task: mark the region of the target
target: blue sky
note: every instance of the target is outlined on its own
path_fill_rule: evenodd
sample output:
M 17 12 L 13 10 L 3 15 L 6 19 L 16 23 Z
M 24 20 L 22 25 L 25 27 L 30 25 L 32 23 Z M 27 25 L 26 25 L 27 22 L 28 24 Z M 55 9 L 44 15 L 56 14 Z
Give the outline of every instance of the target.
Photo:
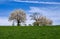
M 25 10 L 26 14 L 27 14 L 27 18 L 31 18 L 29 16 L 29 15 L 35 12 L 41 13 L 42 14 L 48 18 L 51 18 L 49 19 L 53 20 L 53 25 L 59 25 L 60 23 L 60 0 L 0 0 L 0 25 L 11 25 L 12 23 L 8 21 L 8 18 L 11 12 L 12 11 L 16 9 L 21 9 Z M 30 22 L 28 23 L 30 24 L 34 21 L 32 21 L 29 19 L 28 19 L 26 23 Z

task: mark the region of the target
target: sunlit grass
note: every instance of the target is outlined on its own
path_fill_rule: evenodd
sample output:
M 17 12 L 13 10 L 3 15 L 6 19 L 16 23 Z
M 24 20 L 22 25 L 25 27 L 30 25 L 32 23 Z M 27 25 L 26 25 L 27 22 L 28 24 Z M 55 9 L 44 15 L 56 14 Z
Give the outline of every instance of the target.
M 0 26 L 0 39 L 60 39 L 60 26 Z

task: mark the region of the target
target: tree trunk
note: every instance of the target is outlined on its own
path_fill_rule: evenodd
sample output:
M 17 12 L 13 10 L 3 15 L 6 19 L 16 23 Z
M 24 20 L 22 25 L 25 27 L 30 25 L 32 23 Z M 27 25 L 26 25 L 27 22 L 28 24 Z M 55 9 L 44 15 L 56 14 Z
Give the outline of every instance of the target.
M 20 25 L 19 23 L 20 23 L 18 19 L 17 22 L 17 26 L 21 26 Z

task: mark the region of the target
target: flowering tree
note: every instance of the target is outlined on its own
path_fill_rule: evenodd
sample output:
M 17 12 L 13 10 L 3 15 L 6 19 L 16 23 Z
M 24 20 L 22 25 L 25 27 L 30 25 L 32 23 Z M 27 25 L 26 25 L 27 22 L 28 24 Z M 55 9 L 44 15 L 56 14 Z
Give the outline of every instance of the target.
M 25 22 L 26 18 L 26 13 L 22 10 L 17 10 L 13 11 L 10 15 L 9 19 L 10 21 L 15 20 L 17 22 L 17 26 L 19 26 L 21 22 Z

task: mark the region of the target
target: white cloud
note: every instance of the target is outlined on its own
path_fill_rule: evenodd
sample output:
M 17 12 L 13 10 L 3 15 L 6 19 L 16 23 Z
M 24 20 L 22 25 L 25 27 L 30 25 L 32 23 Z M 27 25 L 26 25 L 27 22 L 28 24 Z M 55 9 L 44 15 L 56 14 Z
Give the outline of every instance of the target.
M 12 26 L 12 22 L 10 20 L 9 22 L 7 17 L 0 17 L 0 26 Z M 27 14 L 27 19 L 25 24 L 28 24 L 26 25 L 31 24 L 35 21 L 31 20 L 30 16 L 29 18 L 30 14 L 29 14 Z M 16 25 L 16 24 L 17 23 L 13 24 Z M 22 25 L 23 25 L 23 24 L 22 23 Z
M 35 21 L 31 20 L 31 19 L 30 15 L 32 14 L 27 14 L 27 18 L 26 22 L 27 26 L 29 24 L 31 24 Z
M 60 4 L 59 2 L 49 2 L 37 1 L 31 1 L 25 0 L 27 1 L 17 0 L 0 0 L 0 4 L 10 1 L 22 2 L 31 3 L 43 4 Z
M 58 22 L 60 19 L 60 12 L 59 14 L 60 11 L 58 10 L 53 10 L 45 8 L 35 7 L 30 7 L 30 10 L 26 12 L 31 13 L 32 13 L 36 12 L 41 13 L 45 16 L 47 16 L 47 17 L 52 19 L 53 21 L 54 26 L 55 25 L 60 24 L 60 22 Z M 11 24 L 13 23 L 9 22 L 7 17 L 0 17 L 0 25 L 13 25 Z M 26 24 L 29 25 L 27 24 L 31 24 L 35 21 L 29 19 L 32 19 L 28 16 L 31 14 L 27 14 L 27 19 Z
M 18 2 L 23 2 L 32 3 L 36 3 L 41 4 L 39 3 L 44 4 L 60 4 L 59 2 L 46 2 L 34 1 L 28 1 L 16 0 L 12 0 Z
M 32 13 L 37 12 L 42 14 L 42 15 L 47 17 L 51 19 L 52 21 L 53 19 L 53 25 L 56 25 L 60 23 L 56 21 L 60 20 L 60 12 L 59 14 L 60 11 L 58 10 L 54 10 L 46 8 L 34 7 L 30 7 L 30 10 L 27 12 Z M 57 13 L 58 13 L 58 14 L 57 15 Z
M 12 23 L 8 21 L 8 18 L 4 17 L 0 17 L 0 25 L 4 25 L 3 26 L 7 25 L 11 25 Z
M 36 12 L 41 13 L 46 11 L 42 8 L 36 7 L 30 7 L 30 8 L 29 12 L 34 13 Z

